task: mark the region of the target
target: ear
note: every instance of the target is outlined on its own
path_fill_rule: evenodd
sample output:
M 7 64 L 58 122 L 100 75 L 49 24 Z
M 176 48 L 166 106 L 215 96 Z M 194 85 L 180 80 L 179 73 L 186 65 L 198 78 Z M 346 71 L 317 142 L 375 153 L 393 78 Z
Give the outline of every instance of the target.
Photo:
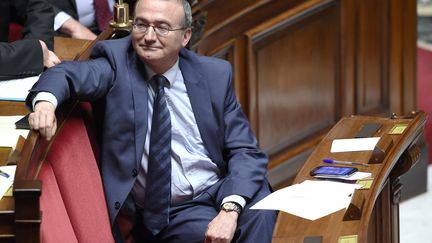
M 192 31 L 191 28 L 187 28 L 184 33 L 183 35 L 182 46 L 185 47 L 186 47 L 186 46 L 188 43 L 192 35 Z

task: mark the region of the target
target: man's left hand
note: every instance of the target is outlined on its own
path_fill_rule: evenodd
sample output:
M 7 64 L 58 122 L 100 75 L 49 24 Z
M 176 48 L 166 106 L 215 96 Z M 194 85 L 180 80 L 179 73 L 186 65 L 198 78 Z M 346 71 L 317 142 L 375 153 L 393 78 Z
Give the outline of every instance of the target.
M 238 213 L 233 211 L 231 212 L 220 211 L 218 215 L 209 223 L 205 236 L 205 243 L 229 243 L 233 239 L 234 235 L 237 225 Z

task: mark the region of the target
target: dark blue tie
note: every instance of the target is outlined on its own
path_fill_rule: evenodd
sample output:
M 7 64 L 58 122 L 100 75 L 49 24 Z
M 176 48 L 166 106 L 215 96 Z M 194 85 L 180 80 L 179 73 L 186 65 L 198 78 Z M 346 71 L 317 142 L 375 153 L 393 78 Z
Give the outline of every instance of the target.
M 143 213 L 144 223 L 149 230 L 155 235 L 159 233 L 162 229 L 168 225 L 169 219 L 169 209 L 171 197 L 171 125 L 170 114 L 167 105 L 164 89 L 164 84 L 169 81 L 162 75 L 155 75 L 153 78 L 157 86 L 154 99 L 149 152 L 147 177 L 146 182 L 145 199 Z

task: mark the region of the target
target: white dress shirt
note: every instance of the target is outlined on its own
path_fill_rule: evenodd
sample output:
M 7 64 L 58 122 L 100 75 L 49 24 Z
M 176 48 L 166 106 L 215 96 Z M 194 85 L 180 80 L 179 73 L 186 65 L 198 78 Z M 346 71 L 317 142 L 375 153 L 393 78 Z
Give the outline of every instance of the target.
M 170 112 L 172 129 L 172 152 L 171 163 L 172 167 L 171 186 L 171 204 L 176 205 L 199 196 L 220 179 L 220 172 L 216 164 L 210 160 L 208 152 L 204 146 L 193 112 L 179 65 L 178 60 L 168 71 L 163 74 L 169 81 L 168 87 L 165 87 L 165 96 L 167 101 L 167 105 Z M 141 163 L 141 168 L 133 190 L 134 197 L 138 205 L 144 203 L 145 191 L 145 179 L 148 165 L 149 143 L 149 139 L 146 139 L 143 157 Z M 149 112 L 148 117 L 148 123 L 147 138 L 150 138 L 153 104 L 155 93 L 155 83 L 149 83 L 148 91 L 149 93 L 148 108 Z M 240 196 L 232 195 L 223 201 L 236 201 L 244 208 L 245 200 Z M 155 73 L 146 67 L 147 72 L 151 78 Z

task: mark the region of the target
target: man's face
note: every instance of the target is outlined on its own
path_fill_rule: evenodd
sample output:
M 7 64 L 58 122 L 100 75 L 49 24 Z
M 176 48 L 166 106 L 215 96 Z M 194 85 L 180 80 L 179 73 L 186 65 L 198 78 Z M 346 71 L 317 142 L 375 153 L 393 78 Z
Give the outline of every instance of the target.
M 134 23 L 137 25 L 149 26 L 145 32 L 140 32 L 135 26 L 132 32 L 132 40 L 133 46 L 141 60 L 146 64 L 154 71 L 158 73 L 164 72 L 172 66 L 177 59 L 180 49 L 186 46 L 190 38 L 191 34 L 190 28 L 183 30 L 170 31 L 165 35 L 157 34 L 152 26 L 157 27 L 161 27 L 167 29 L 179 29 L 184 27 L 184 19 L 185 19 L 183 7 L 181 3 L 177 1 L 155 0 L 140 0 L 136 5 Z

